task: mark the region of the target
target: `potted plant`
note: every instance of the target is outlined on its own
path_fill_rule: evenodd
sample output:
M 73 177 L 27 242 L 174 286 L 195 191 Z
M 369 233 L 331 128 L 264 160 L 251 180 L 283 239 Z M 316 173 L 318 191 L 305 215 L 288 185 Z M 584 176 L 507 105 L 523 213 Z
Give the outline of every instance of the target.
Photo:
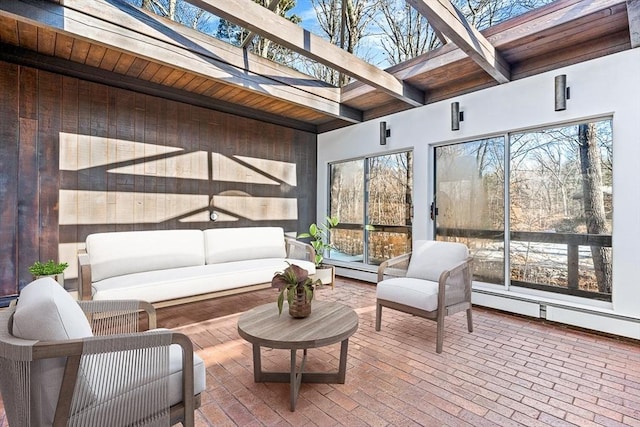
M 277 304 L 280 315 L 283 307 L 285 292 L 286 294 L 289 307 L 289 313 L 292 317 L 297 318 L 307 317 L 311 311 L 311 302 L 313 298 L 315 287 L 321 285 L 320 280 L 315 280 L 309 277 L 308 271 L 294 264 L 287 263 L 288 267 L 284 271 L 275 273 L 272 279 L 271 286 L 280 289 Z
M 39 261 L 34 262 L 28 269 L 33 276 L 33 280 L 43 277 L 49 276 L 54 278 L 60 285 L 64 287 L 64 270 L 68 267 L 68 263 L 57 263 L 52 260 L 46 261 L 48 262 L 43 263 Z
M 335 271 L 334 266 L 323 264 L 324 256 L 327 250 L 334 249 L 330 242 L 330 230 L 336 227 L 339 223 L 338 217 L 331 217 L 327 216 L 324 223 L 319 224 L 313 223 L 311 224 L 308 232 L 298 234 L 297 238 L 310 238 L 310 243 L 313 247 L 315 251 L 316 277 L 324 284 L 330 284 L 333 288 L 334 283 Z

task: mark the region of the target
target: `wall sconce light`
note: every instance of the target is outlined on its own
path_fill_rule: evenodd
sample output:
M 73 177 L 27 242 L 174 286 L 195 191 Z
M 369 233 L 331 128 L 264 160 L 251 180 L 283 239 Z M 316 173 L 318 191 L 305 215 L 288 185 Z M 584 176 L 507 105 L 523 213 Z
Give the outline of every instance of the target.
M 555 111 L 559 111 L 566 110 L 566 102 L 570 97 L 570 89 L 567 85 L 566 78 L 566 74 L 555 76 Z
M 386 140 L 389 136 L 390 138 L 391 133 L 390 129 L 387 128 L 387 124 L 386 121 L 382 121 L 381 123 L 380 121 L 380 145 L 386 145 Z
M 464 121 L 464 112 L 460 111 L 459 102 L 452 102 L 451 105 L 451 130 L 456 131 L 460 129 L 460 122 Z

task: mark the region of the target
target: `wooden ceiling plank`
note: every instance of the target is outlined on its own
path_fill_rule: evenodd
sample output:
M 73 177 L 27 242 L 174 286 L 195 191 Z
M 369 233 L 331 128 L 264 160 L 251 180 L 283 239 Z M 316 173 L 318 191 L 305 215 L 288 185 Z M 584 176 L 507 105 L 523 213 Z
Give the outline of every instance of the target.
M 327 66 L 368 84 L 414 106 L 424 105 L 424 94 L 419 90 L 403 82 L 392 75 L 374 66 L 346 51 L 313 34 L 301 27 L 274 13 L 265 13 L 264 8 L 250 0 L 187 0 L 193 5 L 263 36 L 281 45 Z
M 55 52 L 56 38 L 56 33 L 47 29 L 43 28 L 38 28 L 38 51 L 44 54 L 53 56 Z
M 510 65 L 504 60 L 496 49 L 473 25 L 469 24 L 460 11 L 448 0 L 405 0 L 409 4 L 428 20 L 429 24 L 440 31 L 475 61 L 479 66 L 500 83 L 506 83 L 510 81 Z
M 32 50 L 37 51 L 37 29 L 35 26 L 19 21 L 17 26 L 18 30 L 18 35 L 19 43 L 26 48 Z
M 56 39 L 55 49 L 54 54 L 57 57 L 65 59 L 70 59 L 71 52 L 73 45 L 73 39 L 66 35 L 58 33 Z
M 86 61 L 86 65 L 95 67 L 99 67 L 103 60 L 107 50 L 105 47 L 96 44 L 92 44 L 89 50 Z
M 18 45 L 19 41 L 17 23 L 14 19 L 4 18 L 0 20 L 0 41 L 9 44 Z
M 321 97 L 292 85 L 285 85 L 273 79 L 246 71 L 217 60 L 213 56 L 205 57 L 190 50 L 160 41 L 145 34 L 143 29 L 139 32 L 94 17 L 77 10 L 66 7 L 72 1 L 65 1 L 65 6 L 60 6 L 49 2 L 26 3 L 15 0 L 3 0 L 0 4 L 0 16 L 9 16 L 42 27 L 47 27 L 75 38 L 74 47 L 79 42 L 86 43 L 88 52 L 88 44 L 83 40 L 90 40 L 109 48 L 129 53 L 141 58 L 166 65 L 175 69 L 186 70 L 208 78 L 213 78 L 239 89 L 252 91 L 264 96 L 285 100 L 305 108 L 311 108 L 353 123 L 361 121 L 362 112 L 341 105 L 337 102 Z M 118 22 L 124 13 L 120 8 L 112 5 L 119 2 L 101 2 L 114 22 Z M 125 74 L 127 70 L 123 70 L 117 65 L 115 71 Z M 97 3 L 98 0 L 81 4 Z
M 634 48 L 640 47 L 640 0 L 626 0 L 627 12 L 629 24 L 630 35 L 631 43 L 631 47 Z

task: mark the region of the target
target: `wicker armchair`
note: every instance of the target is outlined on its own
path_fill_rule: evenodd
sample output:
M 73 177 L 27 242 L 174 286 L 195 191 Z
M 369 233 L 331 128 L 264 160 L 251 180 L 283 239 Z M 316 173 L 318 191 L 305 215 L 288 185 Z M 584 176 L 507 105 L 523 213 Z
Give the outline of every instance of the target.
M 468 331 L 473 332 L 471 296 L 471 259 L 468 254 L 468 248 L 460 243 L 433 241 L 415 241 L 414 251 L 383 262 L 378 269 L 378 282 L 376 292 L 376 332 L 381 330 L 382 306 L 437 321 L 436 353 L 442 353 L 444 330 L 444 316 L 466 310 Z M 405 269 L 396 267 L 404 264 Z M 403 276 L 386 278 L 387 274 L 391 276 Z
M 7 418 L 11 426 L 115 426 L 126 425 L 163 426 L 180 423 L 186 426 L 194 426 L 194 411 L 200 404 L 200 393 L 204 388 L 204 365 L 199 357 L 194 357 L 192 343 L 186 335 L 162 329 L 140 332 L 144 323 L 150 328 L 155 328 L 156 320 L 154 308 L 146 302 L 128 300 L 116 301 L 75 301 L 53 279 L 38 279 L 23 289 L 17 304 L 0 312 L 0 388 Z M 52 335 L 51 340 L 43 340 L 29 335 Z

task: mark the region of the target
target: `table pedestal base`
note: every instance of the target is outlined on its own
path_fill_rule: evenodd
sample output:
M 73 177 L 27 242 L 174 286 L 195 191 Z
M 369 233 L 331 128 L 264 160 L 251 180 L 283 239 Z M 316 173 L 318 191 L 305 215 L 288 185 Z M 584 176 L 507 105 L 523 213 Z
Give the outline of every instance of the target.
M 307 349 L 303 347 L 303 356 L 298 370 L 297 365 L 297 351 L 301 349 L 291 349 L 291 367 L 290 372 L 266 372 L 262 370 L 261 361 L 261 346 L 253 343 L 254 382 L 265 382 L 290 383 L 290 410 L 295 411 L 297 401 L 300 389 L 301 383 L 327 383 L 344 384 L 346 373 L 346 363 L 348 348 L 348 339 L 344 339 L 341 344 L 339 368 L 337 372 L 304 372 L 307 355 Z

